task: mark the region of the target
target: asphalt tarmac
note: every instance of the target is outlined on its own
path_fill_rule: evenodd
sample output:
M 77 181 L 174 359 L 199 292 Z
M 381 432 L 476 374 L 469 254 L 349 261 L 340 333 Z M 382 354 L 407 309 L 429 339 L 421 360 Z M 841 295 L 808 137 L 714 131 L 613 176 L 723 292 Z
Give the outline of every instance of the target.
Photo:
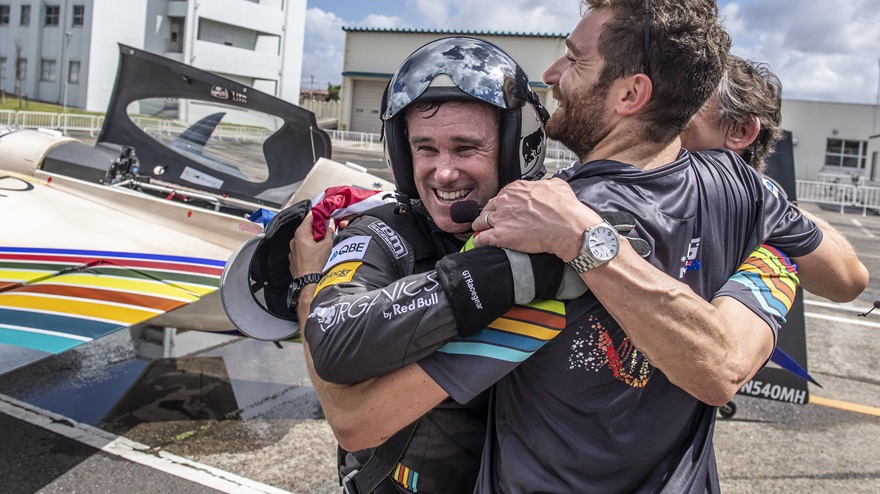
M 335 474 L 335 443 L 307 377 L 299 343 L 276 344 L 235 337 L 146 326 L 126 330 L 0 377 L 0 480 L 0 493 L 266 492 L 339 493 Z M 835 304 L 807 293 L 805 297 L 806 329 L 810 371 L 823 387 L 810 386 L 811 404 L 795 405 L 744 396 L 736 397 L 737 413 L 730 419 L 719 419 L 716 428 L 716 449 L 723 492 L 732 493 L 880 493 L 880 311 L 859 318 L 880 296 L 880 216 L 831 211 L 802 204 L 845 233 L 874 277 L 865 293 L 851 304 Z M 385 170 L 380 151 L 336 148 L 333 159 L 358 163 L 378 171 Z

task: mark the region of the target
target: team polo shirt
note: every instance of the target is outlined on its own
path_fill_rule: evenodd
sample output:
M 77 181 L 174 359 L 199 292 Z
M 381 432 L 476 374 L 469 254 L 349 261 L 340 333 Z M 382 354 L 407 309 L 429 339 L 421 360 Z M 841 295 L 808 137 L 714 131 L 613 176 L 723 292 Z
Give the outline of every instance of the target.
M 513 493 L 554 492 L 715 492 L 719 490 L 712 439 L 715 411 L 670 382 L 629 340 L 626 334 L 591 293 L 564 304 L 564 311 L 550 305 L 546 314 L 565 317 L 564 328 L 527 347 L 528 335 L 497 337 L 491 327 L 466 340 L 454 340 L 418 363 L 454 400 L 464 403 L 494 384 L 488 431 L 477 491 Z M 673 164 L 647 171 L 616 161 L 595 161 L 561 172 L 580 200 L 597 211 L 629 211 L 638 221 L 633 233 L 651 244 L 650 263 L 686 284 L 707 301 L 720 291 L 748 305 L 777 331 L 778 319 L 768 307 L 768 300 L 794 294 L 762 285 L 761 273 L 730 278 L 740 266 L 750 263 L 757 268 L 792 270 L 792 266 L 752 252 L 764 242 L 794 257 L 812 252 L 822 239 L 820 230 L 791 206 L 776 184 L 752 171 L 730 152 L 690 154 L 684 150 Z M 781 299 L 778 313 L 787 310 Z

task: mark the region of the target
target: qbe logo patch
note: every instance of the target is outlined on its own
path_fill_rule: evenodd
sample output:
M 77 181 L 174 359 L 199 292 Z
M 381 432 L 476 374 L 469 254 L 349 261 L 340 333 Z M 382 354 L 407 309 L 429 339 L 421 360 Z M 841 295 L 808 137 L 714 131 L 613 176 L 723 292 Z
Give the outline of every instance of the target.
M 395 259 L 400 259 L 407 255 L 409 251 L 406 245 L 401 238 L 399 234 L 382 221 L 378 221 L 369 225 L 369 228 L 381 237 L 381 238 L 389 248 Z
M 326 272 L 332 267 L 343 262 L 356 261 L 363 259 L 371 241 L 371 237 L 367 236 L 354 236 L 343 241 L 336 245 L 331 252 L 327 263 L 322 271 Z

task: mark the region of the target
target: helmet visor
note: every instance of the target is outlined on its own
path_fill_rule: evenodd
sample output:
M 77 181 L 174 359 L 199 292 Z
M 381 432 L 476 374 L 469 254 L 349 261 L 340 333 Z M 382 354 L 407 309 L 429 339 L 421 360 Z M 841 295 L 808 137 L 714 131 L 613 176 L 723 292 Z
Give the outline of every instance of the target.
M 424 93 L 436 76 L 444 74 L 449 76 L 457 88 L 471 96 L 503 109 L 512 109 L 522 107 L 530 96 L 527 76 L 513 59 L 493 44 L 476 38 L 454 37 L 441 39 L 428 44 L 417 50 L 404 61 L 390 82 L 387 97 L 387 105 L 382 115 L 382 119 L 390 119 Z

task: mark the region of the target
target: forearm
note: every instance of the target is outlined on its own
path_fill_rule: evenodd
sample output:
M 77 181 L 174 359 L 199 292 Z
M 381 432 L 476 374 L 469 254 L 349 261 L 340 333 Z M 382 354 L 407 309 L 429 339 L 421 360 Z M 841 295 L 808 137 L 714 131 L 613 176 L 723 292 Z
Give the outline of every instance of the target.
M 334 384 L 323 380 L 316 374 L 307 338 L 303 337 L 304 354 L 310 378 L 326 417 L 340 446 L 349 451 L 354 451 L 379 445 L 396 433 L 429 411 L 447 396 L 417 365 L 413 364 L 383 376 L 354 384 Z M 304 331 L 314 293 L 314 285 L 310 285 L 301 292 L 298 310 L 298 318 Z M 402 401 L 401 396 L 411 397 Z
M 823 239 L 818 248 L 808 255 L 792 258 L 798 266 L 798 276 L 802 287 L 808 291 L 836 302 L 847 302 L 855 299 L 867 286 L 869 279 L 868 270 L 859 260 L 855 250 L 842 234 L 827 222 L 802 210 L 803 214 L 819 226 L 823 233 Z
M 352 384 L 396 370 L 427 356 L 457 334 L 454 317 L 445 301 L 445 296 L 431 273 L 413 275 L 377 288 L 372 285 L 372 276 L 361 276 L 359 271 L 350 282 L 344 285 L 329 286 L 319 292 L 306 326 L 310 330 L 308 337 L 317 373 L 325 380 L 342 384 Z
M 726 297 L 709 304 L 686 285 L 675 280 L 639 257 L 624 241 L 619 255 L 610 263 L 582 274 L 583 278 L 597 298 L 628 335 L 633 345 L 646 355 L 651 363 L 660 370 L 674 383 L 698 399 L 712 405 L 724 404 L 750 379 L 771 354 L 773 343 L 772 332 L 765 322 L 747 309 L 734 312 Z

